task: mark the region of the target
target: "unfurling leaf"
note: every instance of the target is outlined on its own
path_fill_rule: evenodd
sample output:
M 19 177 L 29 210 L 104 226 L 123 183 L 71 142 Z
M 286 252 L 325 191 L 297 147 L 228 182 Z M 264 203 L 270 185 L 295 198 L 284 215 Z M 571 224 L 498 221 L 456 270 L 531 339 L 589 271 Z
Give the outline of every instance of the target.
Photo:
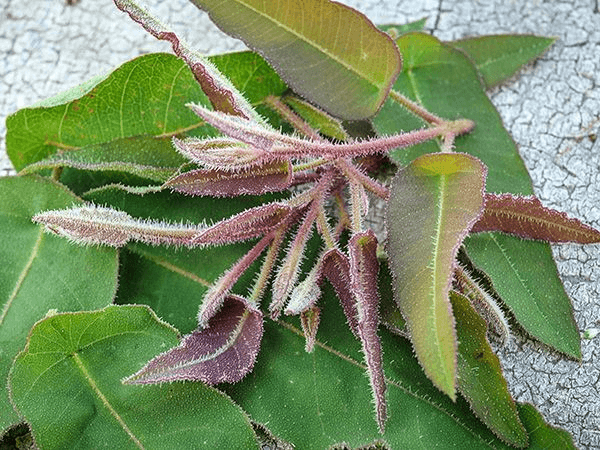
M 245 98 L 213 64 L 190 48 L 169 29 L 132 0 L 114 0 L 117 7 L 128 14 L 136 22 L 142 25 L 144 29 L 158 39 L 169 41 L 172 45 L 174 52 L 186 62 L 194 74 L 197 80 L 215 108 L 236 115 L 240 115 L 262 123 L 262 120 Z
M 516 235 L 523 238 L 555 242 L 573 242 L 583 244 L 600 242 L 600 231 L 582 223 L 578 219 L 570 218 L 564 213 L 543 206 L 536 197 L 522 197 L 507 193 L 503 194 L 485 194 L 485 206 L 483 214 L 473 227 L 471 232 L 500 231 Z
M 385 99 L 401 67 L 401 58 L 392 40 L 384 33 L 378 30 L 364 15 L 342 4 L 326 0 L 263 1 L 259 0 L 237 0 L 225 2 L 210 0 L 192 0 L 198 7 L 207 11 L 214 22 L 225 32 L 244 41 L 248 46 L 262 55 L 278 72 L 294 91 L 336 116 L 353 120 L 365 119 L 375 114 Z
M 359 337 L 358 322 L 358 313 L 356 308 L 354 295 L 350 287 L 351 278 L 350 271 L 350 263 L 348 259 L 339 249 L 335 248 L 328 251 L 323 257 L 323 274 L 332 285 L 338 297 L 348 324 L 353 333 L 357 338 Z
M 381 344 L 377 331 L 379 320 L 378 306 L 379 308 L 378 274 L 379 266 L 377 256 L 377 240 L 372 230 L 365 232 L 357 233 L 351 238 L 349 245 L 351 288 L 356 298 L 357 326 L 368 370 L 369 378 L 375 404 L 376 415 L 379 431 L 383 434 L 387 414 L 385 377 L 383 372 Z
M 302 329 L 306 340 L 305 351 L 312 354 L 316 340 L 316 335 L 320 321 L 320 307 L 314 306 L 304 311 L 300 315 Z
M 156 357 L 137 373 L 124 380 L 125 384 L 150 384 L 168 382 L 178 380 L 199 380 L 211 385 L 223 382 L 236 383 L 252 370 L 259 350 L 263 332 L 263 317 L 261 312 L 243 298 L 235 295 L 227 295 L 220 311 L 209 320 L 208 328 L 194 332 L 184 337 L 180 345 Z
M 177 192 L 185 194 L 199 196 L 232 197 L 240 195 L 259 195 L 264 193 L 281 191 L 289 187 L 292 179 L 292 168 L 289 160 L 279 162 L 271 162 L 260 166 L 256 166 L 234 173 L 224 170 L 214 170 L 206 169 L 193 170 L 173 177 L 165 183 L 163 187 L 168 187 Z
M 290 295 L 290 299 L 284 312 L 287 315 L 298 315 L 310 310 L 315 304 L 320 297 L 321 293 L 320 282 L 321 284 L 322 259 L 320 259 L 314 267 L 302 281 L 295 286 Z
M 112 208 L 97 206 L 92 204 L 68 209 L 46 211 L 35 215 L 31 220 L 45 225 L 45 231 L 65 237 L 78 244 L 98 244 L 121 247 L 131 240 L 136 240 L 155 245 L 163 244 L 193 246 L 193 238 L 206 227 L 194 225 L 175 224 L 137 219 L 124 212 Z
M 425 372 L 437 387 L 451 397 L 455 399 L 457 343 L 451 306 L 448 298 L 457 251 L 464 238 L 483 210 L 486 167 L 477 158 L 464 154 L 439 153 L 421 156 L 406 167 L 398 171 L 392 183 L 386 216 L 389 262 L 394 278 L 394 293 L 396 301 L 403 313 L 417 357 Z
M 209 169 L 233 172 L 248 169 L 253 166 L 259 165 L 267 160 L 267 152 L 258 148 L 246 145 L 239 141 L 227 138 L 218 138 L 208 139 L 190 138 L 183 140 L 174 138 L 173 143 L 176 149 L 184 156 L 190 160 Z
M 493 297 L 481 286 L 472 277 L 467 268 L 458 263 L 455 268 L 454 277 L 454 285 L 456 290 L 470 301 L 472 306 L 487 323 L 489 329 L 493 331 L 500 339 L 502 343 L 506 343 L 511 334 L 510 326 L 501 308 Z
M 291 211 L 291 207 L 283 203 L 274 202 L 246 210 L 230 218 L 217 223 L 207 228 L 196 236 L 193 240 L 194 244 L 209 244 L 218 245 L 243 241 L 264 235 L 279 225 Z

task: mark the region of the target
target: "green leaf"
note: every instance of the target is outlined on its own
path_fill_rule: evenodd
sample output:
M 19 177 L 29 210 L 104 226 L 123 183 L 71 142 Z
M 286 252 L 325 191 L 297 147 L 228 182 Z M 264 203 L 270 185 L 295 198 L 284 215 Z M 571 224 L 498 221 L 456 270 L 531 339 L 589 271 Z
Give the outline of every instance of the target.
M 486 169 L 479 160 L 468 155 L 443 153 L 422 156 L 405 168 L 398 171 L 392 182 L 386 217 L 389 263 L 395 279 L 394 290 L 396 302 L 403 313 L 416 354 L 427 375 L 439 389 L 451 397 L 455 397 L 457 343 L 452 312 L 448 296 L 453 273 L 453 266 L 457 251 L 472 224 L 477 220 L 483 209 L 483 195 Z
M 422 31 L 426 25 L 427 19 L 426 17 L 419 20 L 412 22 L 404 24 L 394 24 L 378 25 L 378 29 L 379 28 L 389 34 L 392 38 L 396 39 L 403 34 L 413 31 Z
M 123 252 L 120 277 L 120 287 L 115 301 L 122 304 L 137 303 L 150 305 L 162 319 L 177 327 L 182 333 L 188 333 L 197 327 L 198 308 L 208 287 L 225 271 L 251 248 L 254 243 L 243 243 L 218 247 L 190 248 L 169 248 L 138 243 L 130 243 Z M 173 222 L 210 223 L 226 218 L 252 207 L 274 200 L 274 196 L 247 196 L 226 201 L 210 197 L 192 197 L 164 192 L 147 194 L 142 197 L 111 187 L 106 187 L 89 194 L 86 199 L 97 204 L 108 205 L 126 212 L 135 217 Z
M 527 433 L 520 421 L 515 404 L 508 390 L 507 383 L 503 376 L 499 360 L 489 344 L 486 337 L 487 325 L 470 304 L 467 298 L 455 292 L 451 292 L 450 297 L 456 322 L 457 336 L 459 344 L 458 349 L 458 388 L 460 392 L 469 402 L 474 412 L 496 435 L 509 444 L 521 448 L 526 447 L 528 442 Z
M 233 0 L 226 2 L 210 0 L 192 0 L 198 7 L 208 11 L 212 20 L 225 32 L 244 41 L 249 47 L 260 52 L 296 92 L 336 116 L 356 120 L 370 117 L 379 109 L 400 69 L 401 61 L 397 49 L 389 37 L 378 30 L 365 16 L 350 8 L 339 3 L 321 0 L 296 0 L 288 3 L 281 0 L 266 2 L 258 0 Z M 345 39 L 338 39 L 342 32 Z
M 21 172 L 21 174 L 33 173 L 48 169 L 63 167 L 92 171 L 113 171 L 130 174 L 156 182 L 163 183 L 173 175 L 181 165 L 188 161 L 175 151 L 170 138 L 159 138 L 147 136 L 142 136 L 114 140 L 109 142 L 85 146 L 78 149 L 57 153 L 45 159 L 26 166 Z
M 192 442 L 207 448 L 258 448 L 252 426 L 246 414 L 224 394 L 201 383 L 179 383 L 141 387 L 123 385 L 121 380 L 139 369 L 148 359 L 178 343 L 177 331 L 159 320 L 149 308 L 141 306 L 109 306 L 100 311 L 60 314 L 49 317 L 37 323 L 30 333 L 26 349 L 16 358 L 10 377 L 11 397 L 16 406 L 30 424 L 38 446 L 45 449 L 140 448 L 190 448 Z
M 340 141 L 347 141 L 349 137 L 340 121 L 332 117 L 305 101 L 296 97 L 287 96 L 282 99 L 288 105 L 314 129 L 324 135 L 331 137 Z
M 75 246 L 66 240 L 44 233 L 43 227 L 30 221 L 33 215 L 44 210 L 68 207 L 83 202 L 62 186 L 45 179 L 34 177 L 9 177 L 0 179 L 0 230 L 0 301 L 2 305 L 0 319 L 0 431 L 17 422 L 18 418 L 8 400 L 5 381 L 13 359 L 24 346 L 27 333 L 34 323 L 45 315 L 50 308 L 65 312 L 99 308 L 112 302 L 116 289 L 118 264 L 117 252 L 113 249 Z
M 396 41 L 404 58 L 403 69 L 393 88 L 438 116 L 449 119 L 467 118 L 476 121 L 476 127 L 471 133 L 457 138 L 455 150 L 471 154 L 482 160 L 488 167 L 487 192 L 509 192 L 528 195 L 533 193 L 530 178 L 513 140 L 503 126 L 501 118 L 484 91 L 476 69 L 466 55 L 432 36 L 420 33 L 409 33 L 402 36 Z M 412 129 L 422 128 L 424 124 L 398 104 L 389 99 L 373 121 L 376 130 L 379 135 L 388 135 Z M 434 141 L 391 152 L 392 159 L 404 166 L 421 154 L 439 151 L 439 145 Z
M 123 138 L 140 135 L 173 135 L 201 127 L 202 123 L 195 114 L 184 105 L 189 102 L 209 103 L 186 64 L 175 56 L 166 54 L 149 54 L 127 62 L 103 79 L 81 98 L 50 107 L 25 108 L 7 118 L 7 151 L 16 170 L 21 170 L 24 166 L 40 160 L 55 152 L 57 148 L 70 149 L 92 144 L 105 143 L 117 138 Z
M 476 69 L 466 55 L 428 35 L 415 33 L 410 33 L 399 38 L 397 42 L 404 57 L 404 68 L 393 87 L 439 116 L 451 119 L 464 117 L 476 120 L 475 131 L 456 139 L 456 150 L 468 153 L 481 159 L 488 167 L 486 190 L 490 192 L 532 195 L 533 191 L 528 173 L 512 139 L 504 128 L 499 115 L 484 92 Z M 502 298 L 514 310 L 518 320 L 526 316 L 530 319 L 522 324 L 532 336 L 551 346 L 563 341 L 558 349 L 574 356 L 579 355 L 579 340 L 574 340 L 577 330 L 572 319 L 569 300 L 560 281 L 548 244 L 540 243 L 526 243 L 517 237 L 496 235 L 492 237 L 470 236 L 465 242 L 469 255 L 478 267 L 488 273 Z M 422 122 L 389 99 L 373 121 L 378 134 L 390 134 L 409 129 L 422 127 Z M 440 151 L 434 141 L 391 153 L 392 158 L 404 166 L 423 153 Z M 526 312 L 527 304 L 535 304 L 551 318 L 551 323 L 562 323 L 561 329 L 565 336 L 547 340 L 549 332 L 538 335 L 539 330 L 548 327 L 545 318 Z M 538 272 L 532 272 L 531 267 L 538 267 Z M 499 270 L 499 265 L 510 270 Z M 536 285 L 542 290 L 534 290 Z
M 253 372 L 239 383 L 225 387 L 226 391 L 257 422 L 266 424 L 275 435 L 299 448 L 322 449 L 344 442 L 350 448 L 358 448 L 378 440 L 384 441 L 390 449 L 452 448 L 505 449 L 509 448 L 493 435 L 470 411 L 465 401 L 459 397 L 455 403 L 438 391 L 424 375 L 415 359 L 409 342 L 382 329 L 378 331 L 382 339 L 386 380 L 388 388 L 389 417 L 384 435 L 379 434 L 376 423 L 373 419 L 373 404 L 362 358 L 360 342 L 353 336 L 347 325 L 338 301 L 330 288 L 326 287 L 320 303 L 322 315 L 314 352 L 304 352 L 305 341 L 299 330 L 300 326 L 287 323 L 266 321 L 262 347 Z
M 556 39 L 530 35 L 487 35 L 485 36 L 468 38 L 451 42 L 450 45 L 462 50 L 472 59 L 480 73 L 487 89 L 497 86 L 511 77 L 525 65 L 538 58 L 546 52 Z
M 521 420 L 527 429 L 530 430 L 529 441 L 530 444 L 529 449 L 563 450 L 571 449 L 576 449 L 572 437 L 564 430 L 550 426 L 545 421 L 542 415 L 530 404 L 519 404 L 518 409 Z
M 579 333 L 574 318 L 570 301 L 559 278 L 549 245 L 539 241 L 527 241 L 500 233 L 480 233 L 468 237 L 465 242 L 468 255 L 476 267 L 482 270 L 491 278 L 494 288 L 510 309 L 521 326 L 533 337 L 567 355 L 580 359 L 581 353 Z

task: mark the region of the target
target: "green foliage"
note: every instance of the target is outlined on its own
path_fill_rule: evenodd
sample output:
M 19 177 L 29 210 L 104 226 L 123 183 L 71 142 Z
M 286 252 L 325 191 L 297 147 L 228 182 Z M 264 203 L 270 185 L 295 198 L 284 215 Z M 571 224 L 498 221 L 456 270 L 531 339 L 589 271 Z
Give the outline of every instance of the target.
M 121 448 L 256 448 L 265 441 L 298 448 L 574 448 L 570 435 L 547 425 L 531 405 L 515 405 L 487 338 L 507 307 L 521 330 L 551 347 L 577 359 L 582 355 L 570 303 L 559 278 L 547 243 L 521 238 L 597 243 L 599 232 L 540 204 L 532 195 L 531 182 L 516 147 L 483 89 L 506 80 L 545 50 L 552 40 L 528 36 L 485 37 L 447 43 L 423 33 L 424 21 L 377 30 L 362 14 L 337 3 L 318 0 L 283 2 L 193 0 L 224 30 L 241 38 L 259 53 L 245 52 L 202 58 L 163 25 L 130 0 L 114 2 L 159 39 L 170 40 L 178 57 L 152 53 L 132 60 L 108 74 L 12 115 L 7 121 L 7 149 L 19 177 L 0 179 L 0 297 L 3 306 L 0 318 L 0 422 L 5 443 L 22 439 L 24 420 L 39 448 L 95 448 L 105 445 Z M 369 192 L 387 204 L 387 240 L 385 251 L 366 224 Z M 375 177 L 387 151 L 398 167 L 390 189 Z M 470 270 L 484 271 L 491 285 L 480 286 Z M 502 300 L 500 307 L 486 290 L 492 287 Z M 286 191 L 297 184 L 305 187 L 291 195 Z M 121 382 L 154 384 L 144 387 Z

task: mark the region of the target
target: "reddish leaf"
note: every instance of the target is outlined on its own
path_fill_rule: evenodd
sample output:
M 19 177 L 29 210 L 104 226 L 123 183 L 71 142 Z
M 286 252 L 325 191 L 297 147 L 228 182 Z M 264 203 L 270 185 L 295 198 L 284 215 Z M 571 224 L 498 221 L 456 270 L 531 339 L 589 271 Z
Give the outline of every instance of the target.
M 190 48 L 170 30 L 132 0 L 114 0 L 117 7 L 128 14 L 136 22 L 142 25 L 144 29 L 158 39 L 170 42 L 176 55 L 182 58 L 188 65 L 194 74 L 200 85 L 216 109 L 258 121 L 262 120 L 247 101 L 228 80 L 218 70 L 214 65 Z
M 569 218 L 565 213 L 544 207 L 536 197 L 522 197 L 506 193 L 498 195 L 487 193 L 485 199 L 485 208 L 482 216 L 473 227 L 471 232 L 499 231 L 516 235 L 528 239 L 542 240 L 552 242 L 574 242 L 583 244 L 600 242 L 600 231 L 582 223 L 578 219 Z
M 313 307 L 302 312 L 300 316 L 302 329 L 306 340 L 305 350 L 309 353 L 313 351 L 316 340 L 316 335 L 320 321 L 320 308 L 313 306 Z
M 290 186 L 292 178 L 292 167 L 289 161 L 276 162 L 250 168 L 250 169 L 234 173 L 228 171 L 204 169 L 190 171 L 174 177 L 167 181 L 163 186 L 170 187 L 173 191 L 196 196 L 233 197 L 240 195 L 258 195 L 268 192 L 274 192 L 284 190 Z
M 378 308 L 379 304 L 378 285 L 378 274 L 379 266 L 377 258 L 377 240 L 372 230 L 365 232 L 357 233 L 352 237 L 349 243 L 351 287 L 356 299 L 358 333 L 362 344 L 362 348 L 368 369 L 369 377 L 375 403 L 377 421 L 382 434 L 387 416 L 387 411 L 385 395 L 386 387 L 383 370 L 381 344 L 377 332 L 379 321 Z
M 209 169 L 232 172 L 236 172 L 242 170 L 247 170 L 251 167 L 263 164 L 267 161 L 268 152 L 245 144 L 236 140 L 225 138 L 202 139 L 196 138 L 189 138 L 182 140 L 173 138 L 174 147 L 186 158 Z
M 338 249 L 331 249 L 323 257 L 323 274 L 329 281 L 334 288 L 339 299 L 347 321 L 350 328 L 355 336 L 359 337 L 357 313 L 354 296 L 350 286 L 350 263 L 347 257 Z
M 292 208 L 283 203 L 275 203 L 275 202 L 246 210 L 230 218 L 219 222 L 196 235 L 193 241 L 195 245 L 204 244 L 213 244 L 217 245 L 238 242 L 250 239 L 264 235 L 279 225 L 290 212 Z
M 225 382 L 234 383 L 239 381 L 252 370 L 259 350 L 263 331 L 263 317 L 261 312 L 243 298 L 235 295 L 229 295 L 218 313 L 210 319 L 208 328 L 193 333 L 183 338 L 180 345 L 154 358 L 142 370 L 123 381 L 128 384 L 151 384 L 183 380 L 199 380 L 211 385 Z

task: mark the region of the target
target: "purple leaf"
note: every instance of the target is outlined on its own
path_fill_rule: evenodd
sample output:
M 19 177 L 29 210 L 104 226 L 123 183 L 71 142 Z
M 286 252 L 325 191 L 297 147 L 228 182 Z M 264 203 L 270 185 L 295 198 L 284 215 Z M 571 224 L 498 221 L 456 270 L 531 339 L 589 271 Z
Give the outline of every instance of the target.
M 578 219 L 569 218 L 565 213 L 544 207 L 537 198 L 516 196 L 508 193 L 504 194 L 485 194 L 485 208 L 481 217 L 472 228 L 471 232 L 499 231 L 516 235 L 528 239 L 534 239 L 552 242 L 574 242 L 583 244 L 600 242 L 600 231 L 582 223 Z
M 34 216 L 31 220 L 45 225 L 45 231 L 65 237 L 78 244 L 97 244 L 121 247 L 131 240 L 135 240 L 154 245 L 160 244 L 194 246 L 193 239 L 205 227 L 195 225 L 177 224 L 135 218 L 124 212 L 112 208 L 90 205 L 75 207 L 66 209 L 45 211 Z
M 301 324 L 302 328 L 306 341 L 305 349 L 307 353 L 312 353 L 316 340 L 316 335 L 320 321 L 320 308 L 313 306 L 313 307 L 304 311 L 300 314 Z
M 355 336 L 359 337 L 357 312 L 354 295 L 351 289 L 350 263 L 347 257 L 338 249 L 331 249 L 323 257 L 323 274 L 329 281 L 336 292 L 350 328 Z
M 365 232 L 356 233 L 351 239 L 349 244 L 351 287 L 356 299 L 358 333 L 362 344 L 362 348 L 368 369 L 369 377 L 375 403 L 377 421 L 381 433 L 383 433 L 387 414 L 386 400 L 385 395 L 386 389 L 385 378 L 383 373 L 381 344 L 377 332 L 379 321 L 378 307 L 379 303 L 378 286 L 378 276 L 379 264 L 377 258 L 377 240 L 372 230 Z
M 215 66 L 193 50 L 186 43 L 182 41 L 169 29 L 132 0 L 114 0 L 117 7 L 128 14 L 136 22 L 142 25 L 144 29 L 158 39 L 170 42 L 176 55 L 182 58 L 190 68 L 203 90 L 209 98 L 215 109 L 227 112 L 234 115 L 239 115 L 262 123 L 262 120 L 249 103 L 227 78 L 222 75 Z
M 210 139 L 190 138 L 182 140 L 173 137 L 173 142 L 175 149 L 188 159 L 209 169 L 233 172 L 237 172 L 241 170 L 247 170 L 252 167 L 263 164 L 268 160 L 269 153 L 265 151 L 232 139 L 219 137 Z
M 208 244 L 219 245 L 243 241 L 264 235 L 279 225 L 287 216 L 291 212 L 292 208 L 286 204 L 280 203 L 270 203 L 249 209 L 213 225 L 195 236 L 193 243 L 197 245 L 202 244 Z
M 184 337 L 180 345 L 154 358 L 135 374 L 124 380 L 125 384 L 152 384 L 182 380 L 202 381 L 211 385 L 225 382 L 234 383 L 239 381 L 252 370 L 259 350 L 263 331 L 263 317 L 261 312 L 243 298 L 235 295 L 229 295 L 218 313 L 210 319 L 208 328 L 193 333 Z
M 274 192 L 286 189 L 290 186 L 293 173 L 290 161 L 281 161 L 253 167 L 243 171 L 232 173 L 228 171 L 204 169 L 194 170 L 173 177 L 164 184 L 165 187 L 170 187 L 173 191 L 196 196 L 232 197 L 242 195 L 258 195 L 268 192 Z

